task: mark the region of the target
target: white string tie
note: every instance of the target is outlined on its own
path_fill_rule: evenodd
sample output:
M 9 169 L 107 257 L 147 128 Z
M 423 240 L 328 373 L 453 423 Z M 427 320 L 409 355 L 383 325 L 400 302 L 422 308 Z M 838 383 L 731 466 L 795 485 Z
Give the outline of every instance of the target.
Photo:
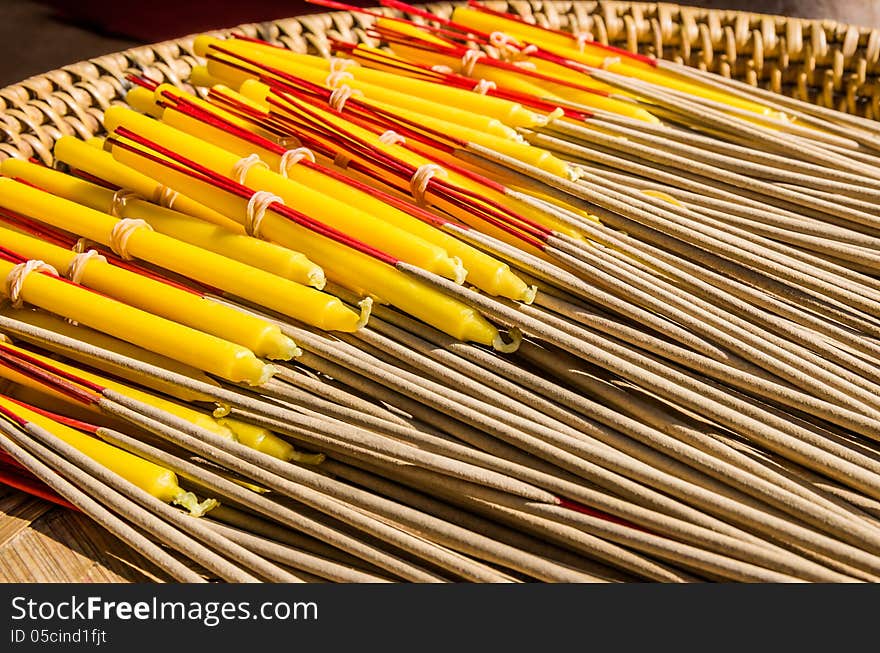
M 264 216 L 272 203 L 285 204 L 282 198 L 270 192 L 261 190 L 254 193 L 248 201 L 246 212 L 245 229 L 248 235 L 257 238 L 262 238 L 261 231 L 261 226 Z
M 437 164 L 430 163 L 420 166 L 414 173 L 410 181 L 410 186 L 412 195 L 418 204 L 425 205 L 425 194 L 430 180 L 436 175 L 441 174 L 446 175 L 445 169 Z
M 118 221 L 111 231 L 110 236 L 110 247 L 112 251 L 125 260 L 132 260 L 133 258 L 127 250 L 128 242 L 131 236 L 137 231 L 141 229 L 146 229 L 153 232 L 153 228 L 145 221 L 141 219 L 137 219 L 123 218 Z
M 80 284 L 85 267 L 89 260 L 94 259 L 106 263 L 107 259 L 97 251 L 92 248 L 84 252 L 76 254 L 66 269 L 65 276 L 72 282 L 76 284 Z
M 380 142 L 387 145 L 404 144 L 406 143 L 406 139 L 402 136 L 393 130 L 387 130 L 381 134 L 378 138 Z
M 493 47 L 500 49 L 505 49 L 511 45 L 519 45 L 519 41 L 515 37 L 500 31 L 495 31 L 490 34 L 490 42 Z
M 444 65 L 434 65 L 429 69 L 432 71 L 443 74 L 451 74 L 455 72 L 451 67 Z
M 538 118 L 537 123 L 538 126 L 544 126 L 557 119 L 562 117 L 566 114 L 563 109 L 559 107 L 556 107 L 549 113 L 545 115 Z
M 248 156 L 240 159 L 234 164 L 232 171 L 233 178 L 240 184 L 245 184 L 245 181 L 249 172 L 253 167 L 258 165 L 270 170 L 270 166 L 263 161 L 258 154 L 253 153 Z
M 175 201 L 179 196 L 178 192 L 164 185 L 160 184 L 156 188 L 153 194 L 152 202 L 165 208 L 172 209 Z
M 524 51 L 520 49 L 520 42 L 517 38 L 502 32 L 494 32 L 490 34 L 490 41 L 491 45 L 498 49 L 501 58 L 510 61 L 522 56 Z
M 285 151 L 280 160 L 279 169 L 281 176 L 288 177 L 290 168 L 296 165 L 304 159 L 307 159 L 315 164 L 316 160 L 314 153 L 308 148 L 302 146 L 297 148 Z
M 592 42 L 593 38 L 591 32 L 582 31 L 578 31 L 573 35 L 576 40 L 579 51 L 583 52 L 587 43 Z
M 92 241 L 86 238 L 82 237 L 77 240 L 71 250 L 77 254 L 82 253 L 88 249 Z
M 354 77 L 352 74 L 343 70 L 337 70 L 335 71 L 331 71 L 329 75 L 325 78 L 324 84 L 330 88 L 335 89 L 341 84 L 346 81 L 353 81 Z
M 482 95 L 486 95 L 489 91 L 497 89 L 496 83 L 490 80 L 480 79 L 478 83 L 473 87 L 472 91 Z
M 18 264 L 13 267 L 7 275 L 5 281 L 5 290 L 13 308 L 17 309 L 22 307 L 23 301 L 20 296 L 23 284 L 27 276 L 31 273 L 36 271 L 41 272 L 46 271 L 58 277 L 58 271 L 53 267 L 40 260 L 32 259 L 22 263 Z
M 607 57 L 603 59 L 601 66 L 602 70 L 608 70 L 609 67 L 618 63 L 620 63 L 621 59 L 619 56 L 614 56 L 612 57 Z
M 86 264 L 92 259 L 99 260 L 106 263 L 107 261 L 105 257 L 95 250 L 89 249 L 88 251 L 77 253 L 68 266 L 65 276 L 72 282 L 80 286 L 82 277 L 84 273 Z M 79 322 L 71 318 L 66 318 L 66 321 L 73 326 L 79 326 Z
M 344 84 L 334 89 L 329 98 L 328 105 L 336 111 L 341 113 L 347 100 L 353 95 L 363 93 L 360 91 L 356 91 L 347 85 Z
M 475 49 L 470 49 L 466 51 L 461 60 L 462 72 L 465 76 L 472 76 L 474 67 L 478 61 L 486 56 L 485 52 Z
M 353 59 L 335 57 L 331 57 L 329 61 L 329 69 L 331 73 L 342 72 L 351 67 L 357 64 Z

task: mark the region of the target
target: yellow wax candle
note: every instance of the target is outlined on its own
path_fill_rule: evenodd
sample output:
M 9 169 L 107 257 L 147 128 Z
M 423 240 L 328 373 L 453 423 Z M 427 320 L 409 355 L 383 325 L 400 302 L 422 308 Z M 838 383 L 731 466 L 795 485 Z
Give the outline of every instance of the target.
M 360 316 L 333 296 L 174 239 L 146 228 L 132 229 L 127 241 L 127 250 L 130 255 L 206 284 L 222 288 L 228 292 L 270 309 L 323 329 L 353 331 L 357 329 Z M 8 179 L 0 179 L 0 205 L 109 246 L 112 240 L 111 235 L 119 222 L 116 218 Z
M 459 339 L 488 345 L 500 342 L 498 331 L 477 312 L 458 301 L 413 279 L 376 259 L 347 248 L 281 217 L 269 212 L 263 220 L 263 231 L 273 240 L 282 244 L 295 242 L 326 270 L 328 278 L 357 293 L 375 296 Z M 244 210 L 246 202 L 208 184 L 191 178 L 121 148 L 114 147 L 112 152 L 128 165 L 136 166 L 147 174 L 173 186 L 187 187 L 187 193 L 208 205 L 233 215 L 240 215 Z
M 67 426 L 11 400 L 4 395 L 0 395 L 0 405 L 17 416 L 46 430 L 90 458 L 162 501 L 181 505 L 200 515 L 217 505 L 216 501 L 209 501 L 200 505 L 194 494 L 186 492 L 179 486 L 176 474 L 170 470 Z
M 604 68 L 612 72 L 630 76 L 759 114 L 781 116 L 762 104 L 740 98 L 693 82 L 666 70 L 660 69 L 634 58 L 617 55 L 587 41 L 581 51 L 575 37 L 553 33 L 524 23 L 463 7 L 454 9 L 453 20 L 469 27 L 486 32 L 501 31 L 528 43 L 536 45 L 549 52 L 592 67 Z
M 263 363 L 248 349 L 131 307 L 48 275 L 33 273 L 27 275 L 21 287 L 21 298 L 26 302 L 117 337 L 129 340 L 140 346 L 184 362 L 234 382 L 245 382 L 256 385 L 263 383 L 271 377 L 274 368 Z M 0 260 L 0 277 L 5 278 L 13 271 L 14 264 Z
M 468 143 L 474 143 L 532 165 L 560 177 L 571 179 L 573 174 L 572 170 L 568 164 L 543 148 L 532 146 L 527 143 L 514 142 L 450 122 L 375 101 L 367 100 L 367 103 L 390 112 L 417 125 L 422 125 L 441 134 L 447 134 Z
M 529 287 L 518 277 L 512 273 L 507 265 L 460 241 L 428 224 L 397 209 L 370 194 L 346 184 L 342 184 L 322 173 L 304 166 L 292 166 L 288 172 L 289 177 L 319 192 L 331 194 L 352 207 L 358 207 L 382 219 L 444 249 L 451 255 L 459 258 L 468 272 L 467 282 L 488 293 L 520 300 L 529 298 L 531 294 Z M 217 143 L 221 138 L 227 149 L 243 156 L 255 151 L 273 169 L 279 169 L 282 157 L 274 152 L 237 138 L 233 139 L 227 134 L 218 129 L 199 124 L 210 142 Z M 215 138 L 210 134 L 212 130 L 218 132 Z M 182 120 L 180 127 L 185 128 Z
M 115 391 L 130 398 L 167 412 L 226 439 L 237 440 L 233 432 L 212 417 L 190 407 L 131 386 L 102 375 L 97 374 L 16 346 L 7 344 L 6 346 L 53 366 L 58 369 L 98 385 Z M 82 403 L 64 394 L 47 387 L 40 382 L 4 366 L 0 366 L 0 378 L 8 379 L 24 387 L 39 390 L 73 405 L 82 407 Z M 96 406 L 88 406 L 90 412 L 101 414 Z
M 136 199 L 129 199 L 120 210 L 120 217 L 146 220 L 156 231 L 180 240 L 302 284 L 323 288 L 325 281 L 322 269 L 302 254 L 276 244 L 246 236 L 179 212 Z M 54 194 L 103 212 L 109 212 L 113 204 L 113 192 L 85 181 L 46 167 L 15 159 L 9 159 L 0 165 L 0 170 L 8 176 L 22 179 Z M 119 165 L 109 152 L 100 152 L 114 165 Z M 262 356 L 266 355 L 259 346 L 246 345 Z
M 477 61 L 470 72 L 471 77 L 493 82 L 501 89 L 528 94 L 547 101 L 563 99 L 588 106 L 593 109 L 606 111 L 646 122 L 656 123 L 660 120 L 638 105 L 598 94 L 579 90 L 521 74 Z M 534 63 L 540 72 L 550 74 L 561 71 L 580 76 L 580 80 L 573 80 L 581 85 L 603 91 L 612 87 L 596 82 L 584 74 L 571 71 L 557 64 L 532 58 L 527 63 Z M 427 53 L 432 61 L 436 61 L 436 65 L 445 65 L 460 73 L 464 72 L 462 63 L 459 58 L 441 53 Z M 424 51 L 401 44 L 393 44 L 394 52 L 411 61 L 420 61 L 423 57 Z M 618 91 L 616 95 L 627 95 Z M 548 63 L 552 70 L 546 70 Z
M 48 312 L 32 309 L 14 309 L 8 305 L 0 307 L 0 313 L 4 316 L 84 342 L 188 377 L 203 383 L 217 385 L 214 380 L 196 368 L 102 333 L 81 325 L 75 325 Z M 91 357 L 76 351 L 70 351 L 62 347 L 35 340 L 31 343 L 107 373 L 126 378 L 131 382 L 186 401 L 212 402 L 209 396 L 97 358 Z M 17 336 L 20 340 L 29 341 L 26 337 Z
M 277 325 L 210 300 L 91 257 L 82 265 L 79 283 L 114 299 L 152 314 L 245 347 L 261 356 L 278 360 L 289 360 L 300 353 L 294 342 L 282 333 Z M 26 258 L 46 261 L 60 272 L 68 270 L 78 254 L 30 236 L 0 227 L 0 238 L 6 247 Z
M 354 75 L 354 69 L 339 74 L 345 77 L 344 83 L 354 90 L 361 91 L 369 98 L 445 120 L 507 139 L 519 140 L 515 131 L 497 119 L 464 109 L 445 101 L 440 86 L 428 84 L 417 93 L 397 88 L 396 79 L 405 79 L 393 75 L 381 85 L 362 80 L 360 74 Z M 300 55 L 276 48 L 264 47 L 255 52 L 253 48 L 244 47 L 244 41 L 221 41 L 222 47 L 231 51 L 259 57 L 261 63 L 317 85 L 339 86 L 328 82 L 333 81 L 328 60 L 308 55 Z
M 96 412 L 94 408 L 90 410 L 80 403 L 71 403 L 70 399 L 59 393 L 54 395 L 45 388 L 33 388 L 18 383 L 9 378 L 0 369 L 0 381 L 3 387 L 2 392 L 9 397 L 28 404 L 63 416 L 97 425 L 124 431 L 128 424 L 121 420 L 113 420 Z
M 290 443 L 264 428 L 230 418 L 219 418 L 217 422 L 227 427 L 236 435 L 239 442 L 244 445 L 282 460 L 293 461 L 306 464 L 320 464 L 326 457 L 322 454 L 305 454 L 297 451 Z
M 376 18 L 376 26 L 390 29 L 400 34 L 416 38 L 416 39 L 439 45 L 448 46 L 455 44 L 450 41 L 445 39 L 415 24 L 403 21 L 399 21 L 388 18 Z
M 255 78 L 253 74 L 241 70 L 219 60 L 213 59 L 209 59 L 206 64 L 207 71 L 213 77 L 220 80 L 234 89 L 239 88 L 242 83 L 246 81 Z
M 197 203 L 181 194 L 172 195 L 156 182 L 120 165 L 109 158 L 96 146 L 103 141 L 86 143 L 72 136 L 64 136 L 56 141 L 53 152 L 56 159 L 73 167 L 119 187 L 134 191 L 144 197 L 151 199 L 174 198 L 166 202 L 171 208 L 187 214 L 231 229 L 243 233 L 241 225 Z
M 220 79 L 211 75 L 208 70 L 207 66 L 202 65 L 198 65 L 193 67 L 188 81 L 193 85 L 199 87 L 205 87 L 210 88 L 223 82 Z
M 546 215 L 525 203 L 472 180 L 453 171 L 449 171 L 446 178 L 456 185 L 482 195 L 498 204 L 508 207 L 521 215 L 549 228 L 577 239 L 582 239 L 582 234 L 564 223 Z M 416 168 L 434 161 L 413 152 L 398 144 L 381 142 L 378 135 L 348 121 L 342 115 L 311 107 L 311 111 L 318 115 L 326 124 L 339 125 L 377 149 L 400 159 Z M 517 245 L 522 244 L 505 232 L 479 220 L 469 213 L 447 202 L 441 202 L 428 190 L 426 197 L 447 212 L 473 227 L 490 234 L 506 242 Z M 264 100 L 269 90 L 267 86 L 253 80 L 242 85 L 241 92 L 256 101 Z M 366 165 L 371 166 L 371 162 L 368 158 L 352 155 Z M 388 174 L 376 168 L 380 175 Z
M 422 125 L 442 134 L 446 134 L 467 142 L 477 144 L 531 164 L 555 175 L 570 179 L 573 173 L 569 165 L 546 150 L 524 143 L 510 140 L 458 124 L 409 110 L 400 106 L 392 105 L 365 97 L 359 99 L 369 105 L 385 111 L 390 115 L 397 116 L 417 126 Z M 244 82 L 242 89 L 255 87 Z
M 460 261 L 449 256 L 446 251 L 366 212 L 341 202 L 331 194 L 323 194 L 261 166 L 250 166 L 243 182 L 249 187 L 271 192 L 281 197 L 286 204 L 315 219 L 395 257 L 451 279 L 462 279 L 464 271 Z M 133 131 L 153 139 L 165 138 L 167 143 L 173 142 L 176 152 L 224 175 L 232 177 L 241 157 L 223 148 L 125 109 L 112 108 L 105 113 L 105 126 L 110 129 L 123 122 L 130 122 Z M 193 132 L 214 139 L 222 138 L 217 130 L 177 112 L 167 110 L 168 117 L 175 116 Z M 238 140 L 229 135 L 221 141 L 223 145 L 234 146 Z
M 532 69 L 539 74 L 549 76 L 559 81 L 571 83 L 594 90 L 626 96 L 630 95 L 623 92 L 611 85 L 597 80 L 589 76 L 558 63 L 533 57 L 529 57 L 527 61 Z M 534 83 L 542 86 L 546 82 L 538 78 L 533 78 Z M 573 91 L 569 86 L 568 91 L 560 90 L 561 95 Z
M 237 126 L 246 129 L 260 131 L 254 125 L 235 114 L 228 111 L 224 108 L 211 103 L 197 96 L 169 84 L 159 84 L 154 92 L 154 98 L 155 102 L 172 103 L 178 99 L 182 99 L 199 108 L 210 111 Z M 162 108 L 163 115 L 166 108 Z
M 151 116 L 155 118 L 161 117 L 162 109 L 155 103 L 153 92 L 141 86 L 134 86 L 126 95 L 126 101 L 133 109 Z
M 605 96 L 602 88 L 599 93 L 578 89 L 556 82 L 528 77 L 524 78 L 543 90 L 536 95 L 550 99 L 558 98 L 569 102 L 578 104 L 593 110 L 607 112 L 654 124 L 659 124 L 660 120 L 648 111 L 637 104 L 619 99 L 627 94 L 612 89 L 612 93 L 618 97 Z M 515 72 L 493 68 L 487 77 L 502 87 L 507 87 L 511 77 L 516 76 Z M 594 84 L 581 84 L 582 86 L 595 87 Z M 541 60 L 534 60 L 540 63 L 548 63 Z
M 473 112 L 488 115 L 514 127 L 534 127 L 543 123 L 543 118 L 541 114 L 523 107 L 520 103 L 463 89 L 423 80 L 415 79 L 365 66 L 361 66 L 348 71 L 360 79 L 376 84 L 392 84 L 397 91 L 419 95 L 431 91 L 443 98 L 445 103 L 452 104 Z M 369 53 L 378 49 L 363 45 L 357 45 L 356 52 Z M 406 60 L 399 59 L 403 64 Z

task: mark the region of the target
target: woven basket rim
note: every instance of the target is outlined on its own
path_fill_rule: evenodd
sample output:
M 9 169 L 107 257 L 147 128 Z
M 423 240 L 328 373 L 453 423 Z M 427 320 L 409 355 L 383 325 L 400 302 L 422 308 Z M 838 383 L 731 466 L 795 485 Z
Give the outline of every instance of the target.
M 799 21 L 805 24 L 819 26 L 826 30 L 833 29 L 838 32 L 855 29 L 862 33 L 877 31 L 873 28 L 829 19 L 795 17 L 731 9 L 706 8 L 689 5 L 659 2 L 627 2 L 623 0 L 603 0 L 597 3 L 574 0 L 573 2 L 555 1 L 554 4 L 561 6 L 576 4 L 596 4 L 610 8 L 634 8 L 651 9 L 666 6 L 711 17 L 744 17 L 754 20 L 764 20 L 769 19 L 782 24 L 792 21 Z M 306 18 L 353 14 L 349 10 L 295 15 L 261 23 L 243 23 L 235 26 L 190 34 L 172 39 L 146 44 L 77 61 L 62 67 L 34 75 L 0 88 L 0 93 L 8 89 L 51 74 L 79 64 L 98 63 L 104 58 L 120 55 L 136 59 L 152 50 L 163 47 L 184 45 L 191 42 L 198 36 L 204 34 L 230 35 L 235 32 L 258 28 L 266 23 L 277 23 Z M 444 7 L 450 5 L 465 5 L 465 2 L 456 1 L 448 3 L 419 3 L 414 6 L 421 8 Z M 380 7 L 365 7 L 373 11 L 381 11 L 389 15 L 400 14 L 397 11 Z
M 488 0 L 493 8 L 506 9 L 553 27 L 555 20 L 561 29 L 571 29 L 572 24 L 588 29 L 597 41 L 693 65 L 825 106 L 880 119 L 880 31 L 830 20 L 795 18 L 734 10 L 702 8 L 676 4 L 611 0 Z M 85 138 L 101 133 L 102 110 L 123 99 L 130 85 L 125 76 L 146 74 L 191 89 L 185 82 L 190 66 L 203 63 L 192 51 L 193 35 L 140 46 L 79 61 L 23 80 L 0 89 L 0 158 L 36 156 L 48 165 L 54 161 L 51 151 L 55 140 L 65 134 L 78 134 Z M 366 39 L 365 29 L 372 19 L 351 11 L 333 11 L 298 16 L 259 23 L 246 23 L 206 33 L 223 36 L 239 32 L 302 49 L 328 54 L 327 33 L 341 32 L 356 40 Z M 441 15 L 463 4 L 462 0 L 418 5 Z M 402 13 L 391 9 L 377 10 L 392 16 Z

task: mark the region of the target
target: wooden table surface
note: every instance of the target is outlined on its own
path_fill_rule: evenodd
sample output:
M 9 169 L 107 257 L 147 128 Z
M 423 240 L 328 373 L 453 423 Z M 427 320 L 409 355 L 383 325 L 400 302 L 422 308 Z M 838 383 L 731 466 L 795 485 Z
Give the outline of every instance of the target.
M 80 513 L 50 503 L 4 486 L 0 486 L 0 582 L 152 582 L 165 579 L 164 574 L 133 550 Z

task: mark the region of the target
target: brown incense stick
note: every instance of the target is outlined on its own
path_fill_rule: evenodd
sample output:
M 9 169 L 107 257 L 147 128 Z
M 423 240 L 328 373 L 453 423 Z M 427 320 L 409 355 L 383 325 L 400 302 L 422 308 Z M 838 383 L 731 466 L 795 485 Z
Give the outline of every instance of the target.
M 82 474 L 71 464 L 55 466 L 46 463 L 22 446 L 27 443 L 28 436 L 7 422 L 0 420 L 0 429 L 5 437 L 0 437 L 0 447 L 39 479 L 98 523 L 178 581 L 192 583 L 207 582 L 203 577 L 182 563 L 112 511 L 106 508 L 94 499 L 91 491 L 99 488 L 98 482 L 94 481 L 83 489 L 67 478 Z M 138 509 L 114 496 L 110 501 L 119 514 L 143 521 L 143 516 L 136 514 Z M 167 542 L 173 538 L 180 544 L 179 551 L 185 551 L 191 541 L 184 535 L 167 528 Z M 104 491 L 112 496 L 112 491 L 103 486 Z M 108 496 L 102 491 L 101 497 Z

